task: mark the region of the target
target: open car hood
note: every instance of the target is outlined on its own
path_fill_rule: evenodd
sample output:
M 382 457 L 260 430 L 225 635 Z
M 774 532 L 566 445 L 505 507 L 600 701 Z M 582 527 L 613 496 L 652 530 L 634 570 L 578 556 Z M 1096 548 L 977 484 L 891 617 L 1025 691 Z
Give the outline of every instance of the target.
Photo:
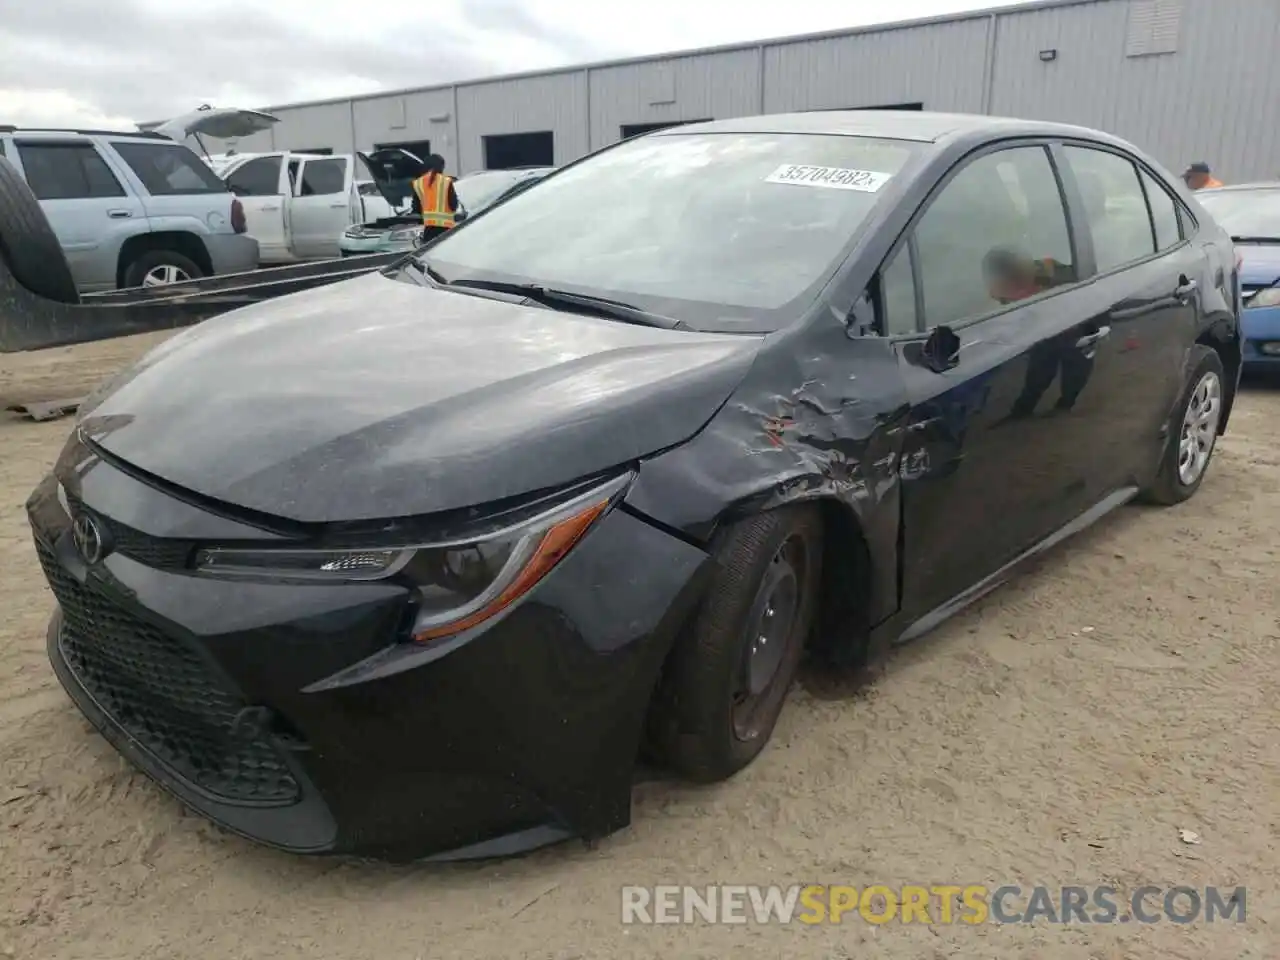
M 423 160 L 410 152 L 397 147 L 380 149 L 369 154 L 361 153 L 356 154 L 364 164 L 379 192 L 396 213 L 406 206 L 411 196 L 411 182 L 421 175 L 425 165 Z
M 224 140 L 242 138 L 268 129 L 279 121 L 277 117 L 260 111 L 235 108 L 219 108 L 205 107 L 169 120 L 156 127 L 154 131 L 181 143 L 191 136 L 202 135 Z

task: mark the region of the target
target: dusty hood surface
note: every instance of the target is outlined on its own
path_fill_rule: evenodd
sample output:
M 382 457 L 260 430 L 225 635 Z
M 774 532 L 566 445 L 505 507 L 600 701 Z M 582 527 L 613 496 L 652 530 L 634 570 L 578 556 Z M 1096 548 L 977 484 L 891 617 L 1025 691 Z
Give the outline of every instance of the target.
M 206 322 L 165 343 L 88 401 L 81 425 L 84 435 L 113 455 L 169 482 L 224 502 L 299 521 L 338 521 L 419 515 L 489 502 L 564 483 L 673 445 L 695 434 L 743 378 L 761 341 L 755 337 L 666 331 L 427 288 L 376 274 L 259 304 Z
M 1280 245 L 1260 244 L 1237 244 L 1235 248 L 1241 257 L 1241 282 L 1247 285 L 1266 285 L 1275 282 L 1280 276 Z

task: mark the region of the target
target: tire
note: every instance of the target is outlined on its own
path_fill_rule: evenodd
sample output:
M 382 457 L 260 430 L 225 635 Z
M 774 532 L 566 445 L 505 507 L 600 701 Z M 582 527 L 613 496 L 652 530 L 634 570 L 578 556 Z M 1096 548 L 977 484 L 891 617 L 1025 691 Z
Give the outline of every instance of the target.
M 124 272 L 124 287 L 129 288 L 142 286 L 148 274 L 157 269 L 168 267 L 181 271 L 189 279 L 197 279 L 203 277 L 204 273 L 199 266 L 186 256 L 169 250 L 151 250 L 143 253 L 130 263 Z
M 799 664 L 815 616 L 821 572 L 823 522 L 817 508 L 807 505 L 766 512 L 728 526 L 712 551 L 716 567 L 701 606 L 669 657 L 658 693 L 651 738 L 661 759 L 690 781 L 708 783 L 727 779 L 751 763 L 769 741 Z M 747 686 L 750 640 L 765 635 L 784 646 L 772 655 L 777 664 L 767 685 L 760 685 L 769 663 L 758 657 L 756 661 L 763 669 L 755 684 L 756 695 L 740 703 L 742 687 Z M 776 620 L 772 629 L 760 617 L 771 584 L 776 608 L 793 607 L 789 625 Z M 787 600 L 783 580 L 793 578 L 794 603 Z
M 36 197 L 11 163 L 0 156 L 0 257 L 18 283 L 34 294 L 49 300 L 73 304 L 81 302 L 78 291 L 63 249 Z
M 1141 493 L 1141 499 L 1152 504 L 1171 506 L 1189 499 L 1199 488 L 1207 472 L 1215 448 L 1225 403 L 1225 375 L 1220 356 L 1210 348 L 1197 345 L 1195 349 L 1197 358 L 1170 425 L 1169 443 L 1163 455 L 1158 474 L 1152 485 Z M 1190 452 L 1198 459 L 1194 471 L 1184 471 L 1182 465 Z M 1211 409 L 1205 410 L 1206 400 Z

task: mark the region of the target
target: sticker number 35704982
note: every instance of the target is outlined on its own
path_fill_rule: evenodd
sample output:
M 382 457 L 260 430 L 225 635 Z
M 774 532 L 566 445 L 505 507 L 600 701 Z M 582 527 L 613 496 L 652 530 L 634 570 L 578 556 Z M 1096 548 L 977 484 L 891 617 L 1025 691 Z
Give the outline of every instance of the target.
M 892 178 L 892 174 L 863 170 L 806 165 L 784 164 L 766 178 L 766 182 L 875 193 Z

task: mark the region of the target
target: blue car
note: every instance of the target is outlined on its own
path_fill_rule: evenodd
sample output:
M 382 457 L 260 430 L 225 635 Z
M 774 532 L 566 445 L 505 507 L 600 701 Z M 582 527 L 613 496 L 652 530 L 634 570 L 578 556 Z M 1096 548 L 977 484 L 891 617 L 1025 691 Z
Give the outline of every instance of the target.
M 1243 362 L 1246 369 L 1280 370 L 1280 181 L 1230 186 L 1197 192 L 1196 199 L 1231 236 L 1239 256 L 1242 293 L 1241 331 L 1243 339 Z

